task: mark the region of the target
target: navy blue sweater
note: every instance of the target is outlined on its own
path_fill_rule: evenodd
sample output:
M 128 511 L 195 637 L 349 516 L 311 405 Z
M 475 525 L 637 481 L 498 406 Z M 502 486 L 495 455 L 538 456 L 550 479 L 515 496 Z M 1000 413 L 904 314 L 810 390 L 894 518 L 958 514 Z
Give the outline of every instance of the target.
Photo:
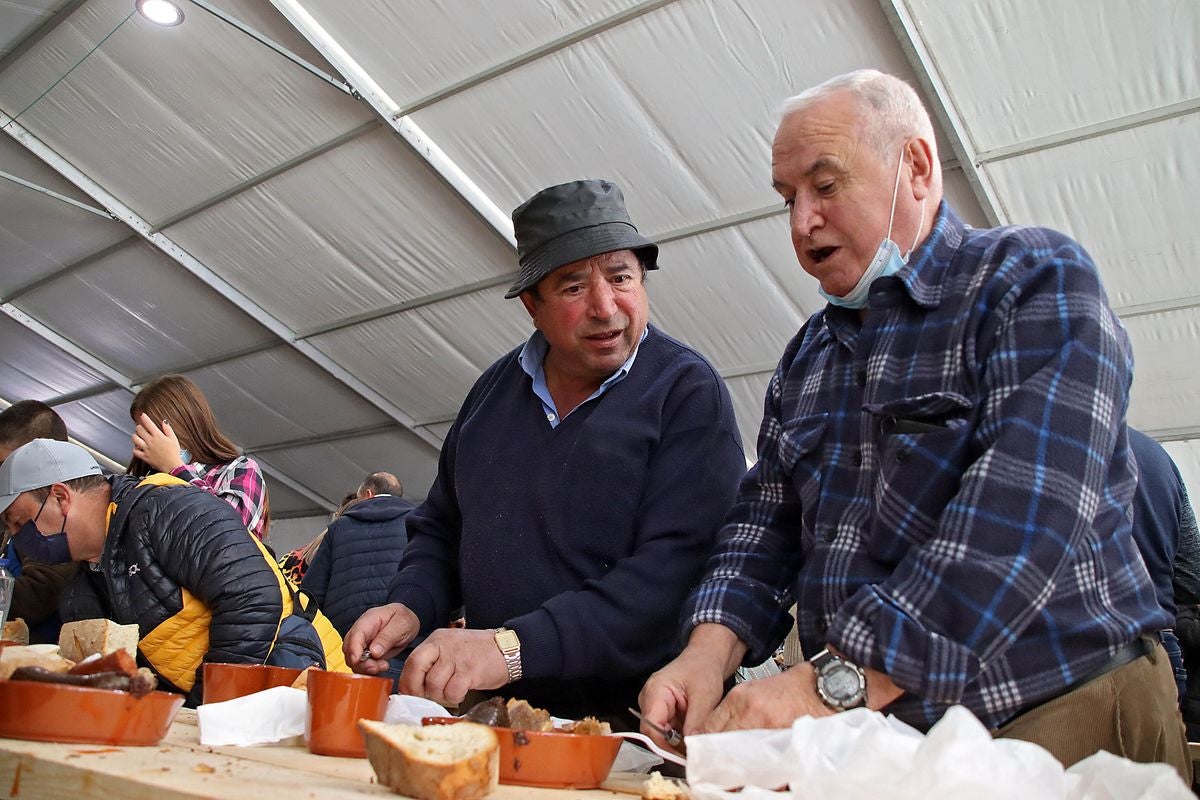
M 331 523 L 304 577 L 301 588 L 313 596 L 320 608 L 344 638 L 362 612 L 386 603 L 390 584 L 396 574 L 396 568 L 407 542 L 405 518 L 415 506 L 399 497 L 383 495 L 359 501 Z
M 648 675 L 678 652 L 677 624 L 683 600 L 698 579 L 746 465 L 727 388 L 701 355 L 651 327 L 629 374 L 600 397 L 577 408 L 552 429 L 514 350 L 492 365 L 473 386 L 442 448 L 438 475 L 426 501 L 407 518 L 410 541 L 388 599 L 407 605 L 421 619 L 423 633 L 443 623 L 461 600 L 469 628 L 511 627 L 521 638 L 524 679 L 501 690 L 564 716 L 623 713 Z

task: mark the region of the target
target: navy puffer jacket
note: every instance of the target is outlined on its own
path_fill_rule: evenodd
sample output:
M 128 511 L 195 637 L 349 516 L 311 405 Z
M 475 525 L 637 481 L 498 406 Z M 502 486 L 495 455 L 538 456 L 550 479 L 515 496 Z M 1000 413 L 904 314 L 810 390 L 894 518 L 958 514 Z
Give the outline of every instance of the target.
M 400 558 L 407 542 L 405 518 L 415 505 L 395 496 L 381 495 L 358 502 L 331 524 L 305 574 L 301 588 L 312 596 L 343 638 L 361 614 L 369 609 L 387 603 L 389 585 L 396 574 Z

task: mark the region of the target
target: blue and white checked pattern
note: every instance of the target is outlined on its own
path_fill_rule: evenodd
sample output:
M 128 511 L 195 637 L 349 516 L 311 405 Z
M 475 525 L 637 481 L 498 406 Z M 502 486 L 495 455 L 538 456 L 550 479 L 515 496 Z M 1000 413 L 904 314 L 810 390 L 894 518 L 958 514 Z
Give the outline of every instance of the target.
M 898 274 L 872 284 L 869 316 L 831 306 L 813 316 L 790 343 L 769 386 L 758 444 L 760 460 L 744 478 L 703 581 L 684 608 L 688 628 L 705 621 L 726 624 L 751 646 L 745 663 L 759 663 L 782 640 L 791 622 L 786 609 L 797 601 L 799 634 L 806 654 L 831 643 L 862 664 L 887 673 L 907 694 L 887 709 L 917 727 L 928 728 L 954 703 L 962 703 L 993 727 L 1106 663 L 1111 653 L 1140 634 L 1169 626 L 1130 534 L 1129 503 L 1136 480 L 1124 426 L 1133 361 L 1125 331 L 1110 309 L 1095 266 L 1079 245 L 1057 232 L 1035 228 L 970 229 L 943 203 L 930 236 Z

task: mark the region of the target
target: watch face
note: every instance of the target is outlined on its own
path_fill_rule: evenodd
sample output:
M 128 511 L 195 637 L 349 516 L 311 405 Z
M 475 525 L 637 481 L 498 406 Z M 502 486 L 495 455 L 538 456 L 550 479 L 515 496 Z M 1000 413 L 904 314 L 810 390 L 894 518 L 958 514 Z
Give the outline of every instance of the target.
M 858 672 L 851 667 L 842 664 L 838 664 L 827 671 L 822 675 L 822 686 L 826 693 L 835 700 L 844 702 L 852 699 L 861 692 L 862 684 Z
M 511 630 L 505 630 L 495 634 L 495 639 L 499 647 L 502 651 L 518 649 L 520 645 L 519 639 L 516 633 Z

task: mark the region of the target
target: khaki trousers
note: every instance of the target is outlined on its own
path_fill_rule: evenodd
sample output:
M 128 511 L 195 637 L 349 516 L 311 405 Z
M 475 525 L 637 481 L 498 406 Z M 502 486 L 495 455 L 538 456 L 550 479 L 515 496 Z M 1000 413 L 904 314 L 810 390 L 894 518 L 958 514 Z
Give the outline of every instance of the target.
M 995 732 L 993 736 L 1028 741 L 1043 746 L 1067 768 L 1101 749 L 1137 762 L 1161 762 L 1174 767 L 1188 786 L 1192 785 L 1192 769 L 1171 666 L 1161 645 L 1156 642 L 1151 652 L 1103 675 L 1064 695 L 1031 709 Z

